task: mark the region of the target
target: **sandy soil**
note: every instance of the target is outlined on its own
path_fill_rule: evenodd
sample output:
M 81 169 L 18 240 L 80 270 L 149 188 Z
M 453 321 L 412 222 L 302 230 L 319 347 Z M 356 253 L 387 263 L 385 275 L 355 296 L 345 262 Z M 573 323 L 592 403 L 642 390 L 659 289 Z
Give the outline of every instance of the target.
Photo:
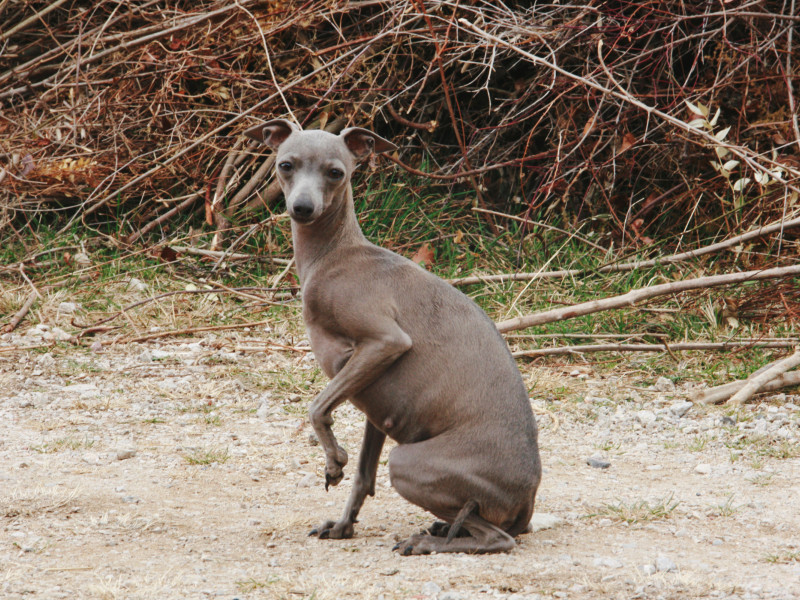
M 685 407 L 686 389 L 637 378 L 636 372 L 614 378 L 582 368 L 571 371 L 522 365 L 539 423 L 544 475 L 537 510 L 560 519 L 554 527 L 518 537 L 518 546 L 509 554 L 486 556 L 446 555 L 402 557 L 391 551 L 394 543 L 430 524 L 431 517 L 403 500 L 390 487 L 385 462 L 380 466 L 378 493 L 366 503 L 352 541 L 319 540 L 306 535 L 317 522 L 340 516 L 350 487 L 349 478 L 326 494 L 323 485 L 324 460 L 304 417 L 308 402 L 325 380 L 305 353 L 256 352 L 268 334 L 245 332 L 156 345 L 134 345 L 97 352 L 82 348 L 0 355 L 0 598 L 159 598 L 419 599 L 648 598 L 800 598 L 800 399 L 788 395 L 765 399 L 733 416 L 723 408 Z M 364 419 L 350 406 L 337 410 L 335 430 L 354 462 Z M 588 466 L 586 458 L 595 455 L 612 463 L 606 470 Z M 18 344 L 22 339 L 6 336 L 3 344 Z

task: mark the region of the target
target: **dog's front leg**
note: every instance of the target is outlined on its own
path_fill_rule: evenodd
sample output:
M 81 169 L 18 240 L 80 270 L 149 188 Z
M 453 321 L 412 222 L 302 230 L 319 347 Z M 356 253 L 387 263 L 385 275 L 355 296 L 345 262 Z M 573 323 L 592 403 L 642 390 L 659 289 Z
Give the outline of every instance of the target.
M 377 468 L 386 434 L 377 428 L 368 419 L 366 426 L 358 466 L 350 496 L 341 519 L 337 522 L 327 521 L 312 530 L 309 535 L 316 535 L 322 539 L 329 538 L 334 539 L 351 538 L 353 534 L 353 527 L 357 520 L 357 516 L 367 495 L 375 496 L 375 488 Z
M 375 381 L 390 365 L 411 348 L 413 342 L 394 320 L 387 319 L 378 326 L 373 323 L 369 330 L 370 337 L 359 340 L 351 357 L 320 395 L 315 399 L 310 408 L 310 421 L 326 454 L 325 487 L 338 484 L 343 476 L 343 468 L 347 463 L 347 453 L 338 443 L 331 429 L 333 410 L 348 398 L 356 394 Z

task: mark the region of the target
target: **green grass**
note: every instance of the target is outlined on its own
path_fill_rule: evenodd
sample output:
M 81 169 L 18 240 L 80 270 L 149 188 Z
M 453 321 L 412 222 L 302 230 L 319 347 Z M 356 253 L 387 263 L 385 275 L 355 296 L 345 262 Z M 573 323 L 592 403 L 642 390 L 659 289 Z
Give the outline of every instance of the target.
M 774 554 L 770 554 L 765 557 L 765 561 L 774 564 L 781 564 L 796 563 L 800 562 L 800 550 L 792 550 L 788 549 Z
M 634 524 L 669 518 L 680 503 L 673 500 L 673 494 L 664 498 L 653 503 L 643 500 L 626 503 L 621 501 L 615 504 L 606 504 L 602 506 L 595 512 L 586 516 L 589 518 L 604 517 L 630 524 Z
M 229 460 L 230 456 L 227 448 L 219 448 L 214 447 L 210 448 L 196 448 L 184 455 L 184 459 L 191 465 L 207 465 L 215 463 L 223 464 Z
M 725 518 L 730 517 L 737 513 L 740 509 L 742 505 L 736 506 L 733 504 L 734 494 L 730 494 L 726 501 L 720 504 L 712 506 L 710 510 L 712 515 Z
M 658 266 L 622 273 L 596 273 L 601 265 L 653 257 L 649 248 L 604 252 L 556 230 L 474 212 L 474 193 L 397 172 L 392 176 L 375 176 L 362 170 L 354 195 L 359 221 L 368 239 L 410 258 L 424 244 L 429 244 L 436 257 L 429 269 L 445 278 L 468 275 L 577 269 L 583 272 L 575 277 L 475 285 L 462 289 L 497 320 L 621 294 L 633 289 L 706 272 L 727 270 L 725 253 L 700 262 Z M 212 281 L 235 287 L 267 285 L 284 267 L 260 259 L 292 257 L 290 222 L 285 217 L 257 229 L 237 250 L 259 258 L 242 262 L 230 261 L 226 267 L 211 272 L 214 261 L 186 255 L 170 265 L 153 253 L 149 243 L 167 238 L 169 243 L 202 247 L 210 241 L 213 230 L 202 224 L 202 215 L 185 215 L 149 240 L 129 248 L 109 241 L 108 237 L 126 233 L 113 220 L 93 230 L 77 226 L 59 234 L 63 223 L 51 215 L 33 218 L 22 240 L 15 238 L 0 246 L 0 261 L 6 265 L 46 248 L 64 248 L 73 255 L 83 246 L 92 266 L 82 272 L 66 259 L 62 250 L 41 257 L 50 263 L 33 271 L 36 282 L 64 281 L 59 288 L 83 306 L 80 322 L 93 322 L 143 297 L 125 292 L 123 282 L 135 276 L 150 286 L 147 295 L 183 290 L 189 282 L 200 287 Z M 734 334 L 757 335 L 762 332 L 758 323 L 742 321 L 740 329 L 734 333 L 721 315 L 720 296 L 735 300 L 771 282 L 658 298 L 642 306 L 598 313 L 536 327 L 535 334 L 559 334 L 559 338 L 514 339 L 514 345 L 521 349 L 594 342 L 586 334 L 614 334 L 623 340 L 654 343 L 698 339 L 720 341 Z M 132 335 L 156 325 L 165 329 L 267 320 L 289 326 L 288 337 L 304 335 L 296 298 L 281 306 L 265 306 L 237 296 L 220 295 L 217 302 L 204 295 L 177 295 L 137 307 L 110 323 L 122 327 L 112 335 Z M 696 380 L 713 385 L 744 377 L 782 353 L 755 348 L 732 352 L 678 353 L 682 364 L 677 381 Z M 624 368 L 632 361 L 643 379 L 677 375 L 671 356 L 655 354 L 587 355 L 599 374 Z M 578 224 L 545 209 L 528 215 L 532 219 L 584 236 L 602 246 L 615 248 L 600 218 Z M 0 313 L 14 314 L 29 292 L 28 286 L 9 275 L 0 273 L 0 286 L 12 281 L 12 293 L 0 295 Z M 272 386 L 273 375 L 240 374 L 243 383 L 261 388 Z M 314 386 L 290 379 L 279 383 L 280 391 L 309 394 Z M 796 326 L 789 322 L 767 323 L 771 335 L 797 335 Z M 234 240 L 253 223 L 252 217 L 235 224 L 227 239 Z M 38 303 L 30 318 L 49 311 Z M 288 274 L 281 284 L 297 284 L 293 273 Z M 556 360 L 567 363 L 582 359 L 564 355 Z M 656 242 L 666 248 L 677 240 L 666 238 Z M 499 229 L 495 235 L 488 226 L 490 217 Z M 518 215 L 525 211 L 521 205 L 508 209 Z M 279 214 L 284 208 L 279 204 L 271 210 Z
M 89 439 L 88 437 L 80 438 L 72 436 L 56 439 L 31 448 L 35 451 L 44 454 L 54 453 L 65 450 L 71 450 L 88 449 L 94 446 L 95 440 Z

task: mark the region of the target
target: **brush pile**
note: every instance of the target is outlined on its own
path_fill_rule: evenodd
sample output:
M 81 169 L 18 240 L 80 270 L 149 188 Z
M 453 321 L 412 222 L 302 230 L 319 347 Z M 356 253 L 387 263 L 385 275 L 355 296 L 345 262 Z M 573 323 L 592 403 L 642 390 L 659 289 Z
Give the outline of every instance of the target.
M 350 1 L 228 0 L 162 1 L 0 0 L 0 239 L 46 218 L 61 225 L 77 220 L 129 242 L 205 219 L 218 234 L 217 247 L 226 229 L 244 230 L 278 199 L 263 159 L 239 134 L 258 119 L 292 116 L 304 125 L 336 131 L 351 124 L 370 127 L 402 147 L 394 160 L 439 182 L 473 190 L 476 204 L 570 224 L 590 218 L 619 245 L 642 247 L 680 232 L 731 234 L 797 211 L 800 164 L 798 16 L 794 2 L 642 1 L 532 2 L 465 0 Z

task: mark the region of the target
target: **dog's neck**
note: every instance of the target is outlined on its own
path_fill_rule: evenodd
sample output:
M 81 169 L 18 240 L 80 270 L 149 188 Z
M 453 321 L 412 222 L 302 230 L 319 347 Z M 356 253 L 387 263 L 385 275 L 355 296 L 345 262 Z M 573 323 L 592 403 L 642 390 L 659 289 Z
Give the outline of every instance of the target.
M 354 210 L 352 191 L 348 184 L 344 197 L 335 198 L 329 210 L 313 222 L 308 224 L 303 224 L 292 220 L 292 233 L 295 262 L 300 279 L 301 287 L 308 274 L 319 260 L 336 252 L 340 248 L 367 243 L 366 239 L 358 223 Z

